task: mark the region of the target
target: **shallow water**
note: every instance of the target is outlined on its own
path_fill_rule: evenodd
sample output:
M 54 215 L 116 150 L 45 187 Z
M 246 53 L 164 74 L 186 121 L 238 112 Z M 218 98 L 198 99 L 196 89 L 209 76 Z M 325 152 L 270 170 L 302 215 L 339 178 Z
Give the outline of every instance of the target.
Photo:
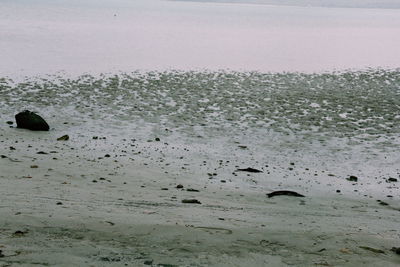
M 282 6 L 150 0 L 84 1 L 48 0 L 32 1 L 3 1 L 0 5 L 0 74 L 15 77 L 19 75 L 53 74 L 59 71 L 77 75 L 84 73 L 127 72 L 138 70 L 163 70 L 172 69 L 195 70 L 206 69 L 210 70 L 227 69 L 246 71 L 278 72 L 287 71 L 316 72 L 349 69 L 362 69 L 370 67 L 399 68 L 400 58 L 398 46 L 400 42 L 400 9 L 331 8 Z

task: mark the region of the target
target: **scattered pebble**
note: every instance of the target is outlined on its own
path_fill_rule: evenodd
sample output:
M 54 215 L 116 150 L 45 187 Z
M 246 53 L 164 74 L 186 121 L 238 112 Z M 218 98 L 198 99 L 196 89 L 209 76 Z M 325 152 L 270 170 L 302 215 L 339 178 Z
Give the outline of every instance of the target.
M 274 197 L 277 196 L 285 195 L 286 196 L 301 197 L 305 197 L 305 196 L 296 192 L 292 191 L 283 190 L 281 191 L 275 191 L 271 193 L 269 193 L 267 194 L 268 198 Z
M 364 246 L 360 246 L 360 248 L 370 251 L 375 252 L 373 253 L 378 253 L 385 254 L 385 252 L 383 250 L 377 249 L 370 247 Z
M 193 204 L 201 204 L 201 202 L 199 200 L 195 199 L 184 199 L 183 198 L 182 203 Z
M 243 168 L 235 170 L 238 171 L 249 172 L 254 173 L 262 173 L 262 171 L 254 168 L 249 167 L 247 168 Z
M 395 252 L 396 254 L 400 255 L 400 247 L 392 247 L 391 251 Z
M 383 206 L 389 206 L 389 204 L 380 200 L 377 200 L 378 203 Z
M 358 177 L 352 175 L 347 178 L 346 179 L 346 180 L 354 182 L 357 182 L 358 181 Z
M 199 192 L 199 190 L 190 188 L 188 188 L 187 191 L 192 192 Z
M 58 138 L 57 137 L 57 141 L 65 141 L 69 140 L 69 136 L 68 135 L 64 135 L 62 136 Z

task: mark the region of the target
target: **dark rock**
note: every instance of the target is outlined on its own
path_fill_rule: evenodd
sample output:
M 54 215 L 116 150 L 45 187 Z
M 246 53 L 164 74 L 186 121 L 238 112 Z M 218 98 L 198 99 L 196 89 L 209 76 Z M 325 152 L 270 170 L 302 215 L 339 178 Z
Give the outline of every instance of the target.
M 166 191 L 170 189 L 166 188 L 161 188 L 161 190 L 165 190 Z
M 305 196 L 293 191 L 281 190 L 283 191 L 275 191 L 271 193 L 269 193 L 267 194 L 268 198 L 274 197 L 277 196 L 285 195 L 286 196 L 301 197 L 305 197 Z
M 152 265 L 153 261 L 154 260 L 147 260 L 143 262 L 145 263 L 143 264 L 148 265 Z
M 390 177 L 390 178 L 387 179 L 387 182 L 398 182 L 398 179 Z
M 63 203 L 59 201 L 59 202 L 56 203 L 56 205 L 63 205 Z
M 26 234 L 27 232 L 28 231 L 24 231 L 18 230 L 14 232 L 12 236 L 15 237 L 20 237 Z
M 400 255 L 400 247 L 392 247 L 391 251 L 395 252 L 396 254 Z
M 16 122 L 18 128 L 22 128 L 37 131 L 49 131 L 49 126 L 45 120 L 40 116 L 35 113 L 28 110 L 19 113 L 15 115 Z
M 57 137 L 57 141 L 65 141 L 69 140 L 69 136 L 68 135 L 64 135 L 62 136 L 58 138 Z
M 260 170 L 249 167 L 250 168 L 245 168 L 235 170 L 237 171 L 241 171 L 255 173 L 262 173 L 262 171 Z
M 10 125 L 11 125 L 15 122 L 11 121 L 7 121 L 6 123 Z
M 0 155 L 1 158 L 6 158 L 8 157 L 4 155 Z
M 342 191 L 340 190 L 336 190 L 337 193 L 340 193 Z
M 358 181 L 358 177 L 352 175 L 347 178 L 346 179 L 346 180 L 354 182 L 357 182 Z
M 193 204 L 201 204 L 201 202 L 199 200 L 195 199 L 184 199 L 183 198 L 182 203 Z
M 184 187 L 183 185 L 179 184 L 175 187 L 179 189 L 180 189 Z
M 44 155 L 49 153 L 42 151 L 40 151 L 35 154 L 43 154 Z
M 2 250 L 0 250 L 0 258 L 5 257 L 5 255 L 4 255 Z
M 159 142 L 160 140 L 161 139 L 157 137 L 156 139 L 155 137 L 155 141 Z

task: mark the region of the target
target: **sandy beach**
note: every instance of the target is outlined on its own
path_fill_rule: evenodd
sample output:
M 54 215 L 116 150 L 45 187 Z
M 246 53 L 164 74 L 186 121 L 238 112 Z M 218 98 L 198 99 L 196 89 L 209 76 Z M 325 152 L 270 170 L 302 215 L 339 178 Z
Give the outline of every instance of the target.
M 398 125 L 394 123 L 398 119 L 398 71 L 367 73 L 351 73 L 324 75 L 287 74 L 284 80 L 281 74 L 207 73 L 164 73 L 136 74 L 105 77 L 83 77 L 77 80 L 65 80 L 60 78 L 30 79 L 20 83 L 2 80 L 2 111 L 0 176 L 1 212 L 0 236 L 1 262 L 3 266 L 323 266 L 398 266 L 400 257 L 390 249 L 399 246 L 399 182 Z M 24 108 L 33 109 L 45 118 L 50 126 L 50 132 L 34 132 L 5 124 Z M 306 197 L 278 196 L 270 198 L 265 195 L 276 190 L 292 190 Z M 353 127 L 359 118 L 358 110 L 364 110 L 362 115 L 372 118 L 367 124 L 357 124 L 358 133 Z M 380 91 L 355 85 L 375 82 L 382 84 Z M 336 115 L 330 120 L 325 118 L 332 108 L 332 114 L 340 114 L 338 102 L 347 113 L 347 117 Z M 306 79 L 317 89 L 291 87 Z M 299 115 L 297 110 L 304 110 L 303 114 L 314 117 L 313 123 Z M 281 106 L 291 116 L 274 115 Z M 237 171 L 249 167 L 263 171 L 259 173 Z M 230 103 L 222 101 L 228 95 L 241 100 Z M 184 199 L 197 199 L 201 204 L 182 203 Z M 225 119 L 241 109 L 236 120 Z M 243 105 L 255 97 L 265 104 L 252 100 L 253 106 Z M 336 89 L 335 83 L 342 84 L 347 90 Z M 69 135 L 69 140 L 57 141 L 62 135 Z M 203 86 L 206 78 L 215 85 Z M 348 181 L 350 175 L 357 176 L 357 181 Z M 189 80 L 193 88 L 183 89 Z M 291 96 L 283 89 L 290 86 Z M 269 83 L 269 91 L 260 86 Z M 75 90 L 70 90 L 68 84 L 74 84 Z M 295 124 L 296 119 L 304 123 Z
M 245 1 L 77 0 L 5 0 L 0 2 L 0 266 L 200 266 L 305 266 L 400 266 L 400 260 L 400 60 L 400 9 L 396 0 L 376 1 L 286 1 L 264 0 Z M 50 131 L 35 131 L 17 128 L 15 115 L 25 110 L 35 112 L 46 120 Z

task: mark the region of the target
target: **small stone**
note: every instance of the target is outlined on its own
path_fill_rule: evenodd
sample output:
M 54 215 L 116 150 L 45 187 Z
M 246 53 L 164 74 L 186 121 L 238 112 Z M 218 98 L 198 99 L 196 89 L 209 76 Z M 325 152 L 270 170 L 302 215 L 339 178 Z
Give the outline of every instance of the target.
M 30 168 L 38 168 L 38 165 L 31 165 Z
M 160 140 L 161 139 L 157 137 L 156 139 L 155 137 L 155 141 L 159 142 Z
M 274 197 L 277 196 L 282 196 L 282 195 L 286 196 L 301 197 L 305 197 L 305 196 L 296 192 L 292 191 L 284 190 L 280 190 L 282 191 L 275 191 L 267 194 L 268 198 Z
M 389 204 L 380 200 L 377 200 L 378 203 L 383 206 L 389 206 Z
M 176 188 L 181 189 L 184 187 L 182 184 L 178 184 L 176 187 Z
M 69 140 L 69 136 L 68 135 L 64 135 L 62 136 L 58 138 L 57 137 L 57 141 L 65 141 Z
M 166 188 L 161 188 L 161 190 L 162 190 L 166 191 L 170 189 Z
M 340 190 L 336 190 L 336 193 L 340 193 L 342 191 Z
M 352 175 L 347 178 L 345 179 L 352 182 L 357 182 L 358 181 L 358 177 L 357 177 L 353 175 Z
M 392 247 L 391 251 L 395 252 L 396 254 L 400 255 L 400 247 Z
M 26 232 L 19 230 L 18 230 L 13 233 L 13 237 L 19 237 L 23 236 Z
M 387 179 L 387 182 L 398 182 L 398 179 L 390 177 L 390 178 Z
M 104 155 L 104 157 L 111 157 L 109 156 L 111 155 L 108 154 Z
M 245 168 L 235 170 L 237 171 L 249 172 L 254 173 L 262 173 L 262 171 L 260 170 L 249 167 L 250 168 Z
M 9 125 L 11 125 L 15 122 L 11 121 L 8 121 L 6 123 Z
M 143 262 L 145 263 L 143 264 L 148 265 L 152 265 L 153 261 L 154 260 L 147 260 Z
M 56 203 L 56 205 L 63 205 L 63 203 L 59 201 L 59 202 Z
M 93 136 L 92 138 L 93 140 L 97 140 L 98 138 L 98 136 Z
M 386 253 L 382 250 L 370 247 L 364 246 L 360 246 L 360 248 L 376 253 L 379 253 L 384 254 Z
M 199 190 L 190 188 L 188 188 L 187 191 L 192 192 L 199 192 Z
M 201 204 L 201 202 L 199 200 L 195 199 L 184 199 L 183 198 L 182 203 L 193 204 Z

